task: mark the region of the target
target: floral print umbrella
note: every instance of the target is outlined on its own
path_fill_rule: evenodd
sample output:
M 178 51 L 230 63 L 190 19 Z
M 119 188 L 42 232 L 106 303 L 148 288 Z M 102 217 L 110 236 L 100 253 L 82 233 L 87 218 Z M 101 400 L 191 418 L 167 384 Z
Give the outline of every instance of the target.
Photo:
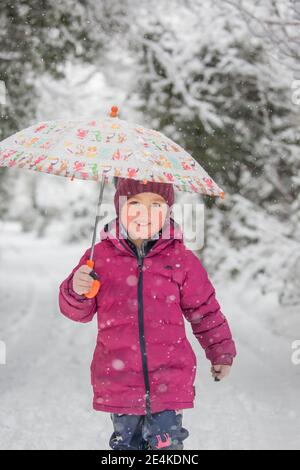
M 204 194 L 224 198 L 224 193 L 194 158 L 176 143 L 159 132 L 118 118 L 118 108 L 113 105 L 109 117 L 87 121 L 65 120 L 45 121 L 16 133 L 0 142 L 0 167 L 10 167 L 23 168 L 66 177 L 100 181 L 103 175 L 106 181 L 113 181 L 113 177 L 122 177 L 159 182 L 172 183 L 177 190 Z

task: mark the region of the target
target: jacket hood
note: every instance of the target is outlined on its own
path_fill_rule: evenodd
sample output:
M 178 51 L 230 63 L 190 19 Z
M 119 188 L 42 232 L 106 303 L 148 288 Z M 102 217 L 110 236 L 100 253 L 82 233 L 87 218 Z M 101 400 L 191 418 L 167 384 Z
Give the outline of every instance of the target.
M 177 240 L 183 244 L 183 233 L 180 225 L 171 217 L 166 219 L 166 220 L 164 225 L 159 232 L 155 234 L 152 238 L 145 240 L 144 244 L 157 240 L 151 250 L 146 256 L 151 256 L 159 252 L 167 246 Z M 136 256 L 134 254 L 126 242 L 127 232 L 125 228 L 119 219 L 115 218 L 105 225 L 100 234 L 101 241 L 106 239 L 110 241 L 115 247 L 128 254 L 130 252 L 132 256 Z

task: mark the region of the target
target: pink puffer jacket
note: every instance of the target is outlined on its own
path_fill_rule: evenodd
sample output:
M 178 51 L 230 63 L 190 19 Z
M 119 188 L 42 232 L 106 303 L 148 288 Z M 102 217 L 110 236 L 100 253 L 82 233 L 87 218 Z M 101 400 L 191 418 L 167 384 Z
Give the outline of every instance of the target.
M 88 299 L 72 290 L 72 278 L 75 271 L 89 258 L 90 248 L 85 252 L 78 264 L 60 286 L 59 301 L 60 310 L 67 317 L 78 322 L 90 322 L 97 311 L 98 323 L 98 336 L 91 366 L 91 379 L 94 393 L 93 408 L 100 411 L 141 415 L 167 410 L 193 408 L 195 393 L 196 356 L 186 336 L 184 317 L 190 322 L 194 333 L 212 364 L 231 364 L 236 353 L 235 345 L 226 319 L 215 296 L 215 290 L 199 258 L 184 245 L 180 226 L 171 218 L 166 223 L 157 240 L 144 241 L 142 252 L 136 250 L 134 244 L 119 235 L 118 219 L 114 219 L 101 232 L 101 241 L 95 245 L 94 258 L 94 270 L 98 273 L 102 286 L 95 299 Z

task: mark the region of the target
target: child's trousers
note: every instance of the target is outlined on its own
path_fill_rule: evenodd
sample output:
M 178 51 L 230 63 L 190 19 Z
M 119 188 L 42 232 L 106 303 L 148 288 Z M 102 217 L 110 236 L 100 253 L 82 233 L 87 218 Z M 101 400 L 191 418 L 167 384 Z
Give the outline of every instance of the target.
M 157 413 L 153 413 L 150 417 L 146 415 L 141 415 L 121 414 L 109 413 L 113 423 L 114 431 L 110 438 L 109 444 L 112 449 L 117 450 L 137 450 L 156 449 L 167 450 L 172 449 L 183 450 L 183 440 L 189 436 L 189 432 L 182 426 L 182 410 L 178 411 L 174 410 L 166 410 Z

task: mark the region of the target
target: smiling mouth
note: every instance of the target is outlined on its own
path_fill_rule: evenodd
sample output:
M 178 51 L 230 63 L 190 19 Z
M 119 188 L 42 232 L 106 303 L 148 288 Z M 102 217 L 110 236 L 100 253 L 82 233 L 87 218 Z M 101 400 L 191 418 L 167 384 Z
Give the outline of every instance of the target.
M 136 223 L 136 224 L 139 228 L 143 227 L 141 228 L 145 227 L 149 227 L 150 224 L 142 224 Z

